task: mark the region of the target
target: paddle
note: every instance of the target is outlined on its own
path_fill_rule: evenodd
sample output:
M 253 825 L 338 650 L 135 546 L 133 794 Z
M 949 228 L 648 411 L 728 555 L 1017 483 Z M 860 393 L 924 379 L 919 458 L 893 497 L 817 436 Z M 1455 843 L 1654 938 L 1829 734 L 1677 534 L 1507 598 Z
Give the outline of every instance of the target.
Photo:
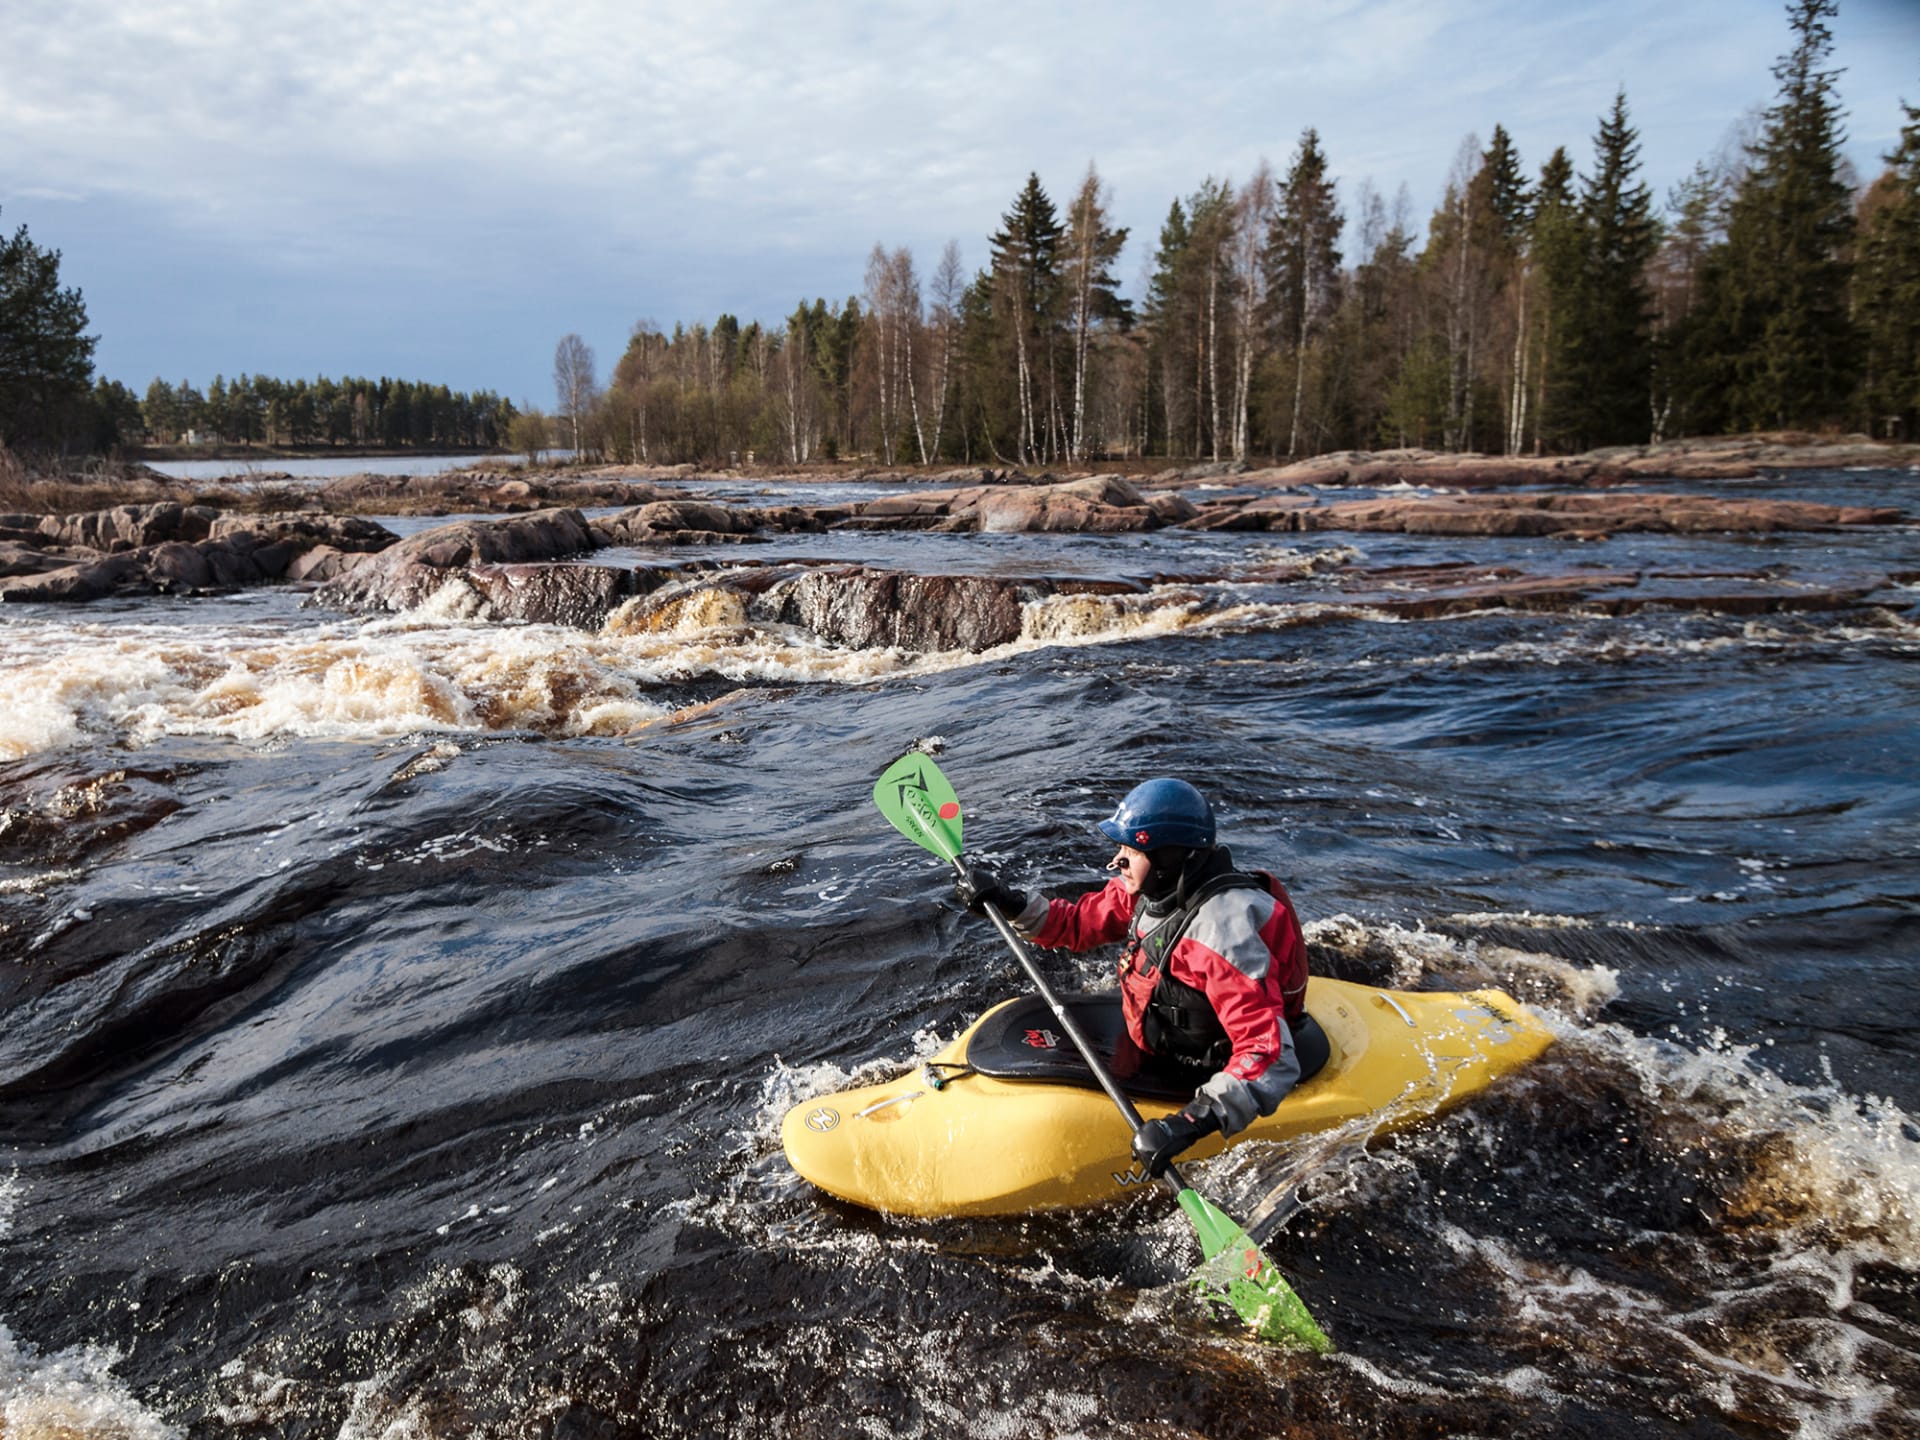
M 1319 1352 L 1331 1351 L 1332 1344 L 1280 1273 L 1239 1225 L 1190 1186 L 1176 1166 L 1169 1165 L 1160 1179 L 1174 1195 L 1200 1240 L 1204 1262 L 1190 1277 L 1190 1284 L 1229 1305 L 1260 1339 L 1289 1343 Z M 874 803 L 895 827 L 924 848 L 961 870 L 962 813 L 956 793 L 938 767 L 925 754 L 910 752 L 888 767 L 874 786 Z M 1095 1047 L 1044 978 L 1030 951 L 1003 914 L 989 902 L 984 909 L 1102 1088 L 1136 1133 L 1143 1125 L 1141 1115 L 1101 1061 Z

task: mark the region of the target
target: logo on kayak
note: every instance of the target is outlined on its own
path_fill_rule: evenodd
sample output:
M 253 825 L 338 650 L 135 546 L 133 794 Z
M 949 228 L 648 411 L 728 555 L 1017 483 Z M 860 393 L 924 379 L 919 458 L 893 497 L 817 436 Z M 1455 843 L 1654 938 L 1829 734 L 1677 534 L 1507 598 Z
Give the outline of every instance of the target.
M 1118 1186 L 1124 1189 L 1151 1183 L 1151 1178 L 1145 1174 L 1144 1170 L 1137 1167 L 1133 1170 L 1121 1172 L 1112 1172 L 1112 1177 Z
M 829 1107 L 821 1106 L 806 1116 L 804 1123 L 809 1129 L 819 1133 L 824 1133 L 833 1129 L 840 1123 L 840 1117 L 837 1111 Z
M 1051 1050 L 1059 1048 L 1060 1037 L 1049 1029 L 1028 1029 L 1025 1033 L 1025 1044 L 1032 1048 Z
M 1490 1044 L 1503 1045 L 1515 1038 L 1517 1021 L 1489 1004 L 1481 1002 L 1471 1006 L 1454 1009 L 1454 1018 L 1469 1023 L 1479 1023 L 1485 1038 Z

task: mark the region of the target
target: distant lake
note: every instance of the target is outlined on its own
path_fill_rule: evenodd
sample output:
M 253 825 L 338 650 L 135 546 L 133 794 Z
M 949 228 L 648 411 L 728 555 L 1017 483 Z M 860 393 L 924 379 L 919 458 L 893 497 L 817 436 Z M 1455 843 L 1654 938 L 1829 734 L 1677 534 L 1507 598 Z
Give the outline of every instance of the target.
M 320 457 L 292 459 L 261 458 L 257 459 L 236 458 L 147 462 L 152 469 L 173 478 L 198 481 L 230 477 L 286 475 L 298 480 L 323 481 L 347 475 L 366 473 L 411 476 L 436 474 L 482 463 L 525 464 L 523 454 L 473 454 L 443 455 L 426 454 L 405 456 Z M 571 451 L 545 451 L 541 459 L 558 463 L 570 457 Z

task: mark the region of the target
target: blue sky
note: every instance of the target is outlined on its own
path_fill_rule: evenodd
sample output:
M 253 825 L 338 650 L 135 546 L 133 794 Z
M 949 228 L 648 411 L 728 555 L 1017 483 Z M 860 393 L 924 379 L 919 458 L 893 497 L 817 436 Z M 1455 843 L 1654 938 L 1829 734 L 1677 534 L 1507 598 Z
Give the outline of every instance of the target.
M 1211 175 L 1242 180 L 1263 157 L 1283 169 L 1304 127 L 1317 127 L 1349 208 L 1363 179 L 1391 199 L 1401 184 L 1424 222 L 1466 137 L 1506 126 L 1531 171 L 1559 144 L 1584 168 L 1597 118 L 1624 85 L 1655 196 L 1724 146 L 1741 117 L 1773 99 L 1772 63 L 1791 45 L 1783 6 L 1773 0 L 1271 0 L 1267 3 L 816 3 L 812 0 L 575 0 L 567 5 L 427 0 L 8 0 L 0 9 L 0 225 L 63 251 L 63 278 L 86 294 L 101 373 L 142 390 L 156 374 L 204 385 L 215 374 L 395 374 L 552 406 L 552 353 L 563 333 L 582 333 L 609 372 L 636 321 L 710 320 L 722 311 L 775 323 L 802 297 L 855 294 L 873 244 L 911 247 L 924 277 L 953 238 L 970 270 L 1030 169 L 1061 203 L 1095 162 L 1131 235 L 1120 273 L 1136 295 L 1167 206 Z M 1902 99 L 1920 105 L 1920 0 L 1843 0 L 1834 36 L 1854 164 L 1869 177 L 1896 140 Z

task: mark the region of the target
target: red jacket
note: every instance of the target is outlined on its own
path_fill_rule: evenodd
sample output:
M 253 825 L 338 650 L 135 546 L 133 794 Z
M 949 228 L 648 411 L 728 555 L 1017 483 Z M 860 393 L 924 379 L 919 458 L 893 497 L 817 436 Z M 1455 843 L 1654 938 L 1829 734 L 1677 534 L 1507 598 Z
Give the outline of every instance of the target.
M 1268 893 L 1248 887 L 1227 888 L 1206 898 L 1167 959 L 1173 978 L 1205 994 L 1233 1047 L 1224 1072 L 1252 1085 L 1291 1050 L 1291 1035 L 1281 1019 L 1302 1013 L 1308 965 L 1304 938 L 1285 889 L 1267 875 Z M 1082 952 L 1108 943 L 1129 942 L 1120 967 L 1126 1022 L 1135 1043 L 1148 1049 L 1141 1020 L 1159 972 L 1148 972 L 1135 925 L 1136 899 L 1118 878 L 1074 901 L 1053 899 L 1032 937 L 1040 946 Z M 1150 933 L 1161 920 L 1140 912 L 1141 928 Z

